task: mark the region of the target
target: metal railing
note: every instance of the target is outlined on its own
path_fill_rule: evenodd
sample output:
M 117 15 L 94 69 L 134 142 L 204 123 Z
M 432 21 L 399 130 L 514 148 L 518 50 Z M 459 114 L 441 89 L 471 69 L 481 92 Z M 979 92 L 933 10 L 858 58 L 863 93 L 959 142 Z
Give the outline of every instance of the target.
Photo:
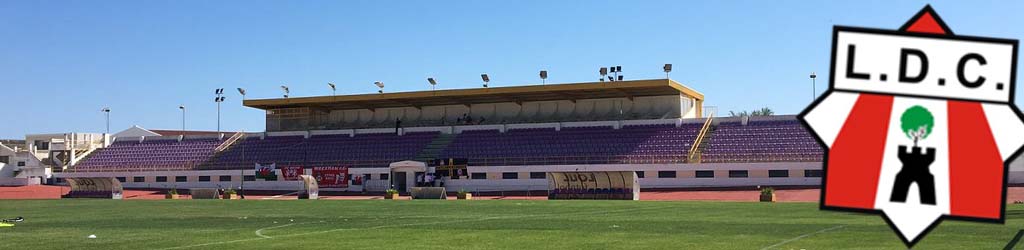
M 706 135 L 711 126 L 714 113 L 712 111 L 712 115 L 707 117 L 706 120 L 694 142 L 691 146 L 688 157 L 687 158 L 692 162 L 700 163 L 700 153 L 698 150 L 703 139 Z
M 222 144 L 215 148 L 214 152 L 220 152 L 226 149 L 232 145 L 245 134 L 242 132 L 236 132 L 229 138 L 222 143 Z

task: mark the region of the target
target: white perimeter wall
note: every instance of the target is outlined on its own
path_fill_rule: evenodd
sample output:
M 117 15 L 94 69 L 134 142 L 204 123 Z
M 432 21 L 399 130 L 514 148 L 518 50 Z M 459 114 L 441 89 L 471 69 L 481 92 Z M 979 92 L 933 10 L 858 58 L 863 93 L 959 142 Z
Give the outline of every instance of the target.
M 530 172 L 591 171 L 644 171 L 644 178 L 639 178 L 640 188 L 690 188 L 713 187 L 762 186 L 807 186 L 820 185 L 821 177 L 804 177 L 804 170 L 821 170 L 821 164 L 817 162 L 777 162 L 775 163 L 712 163 L 690 164 L 633 164 L 533 166 L 508 166 L 468 167 L 469 173 L 484 173 L 487 179 L 469 179 L 451 180 L 446 183 L 448 190 L 455 191 L 462 189 L 469 191 L 502 191 L 547 190 L 547 181 L 543 179 L 530 179 Z M 127 188 L 233 188 L 238 189 L 241 184 L 241 170 L 209 170 L 199 171 L 110 172 L 100 173 L 53 173 L 57 178 L 76 177 L 125 177 L 127 181 L 122 184 Z M 245 188 L 255 190 L 298 190 L 301 186 L 301 181 L 284 181 L 278 169 L 279 181 L 265 181 L 261 179 L 245 182 Z M 370 180 L 381 180 L 381 174 L 389 174 L 388 168 L 351 168 L 348 173 L 355 175 L 371 174 Z M 1024 171 L 1012 170 L 1009 175 L 1009 183 L 1024 183 Z M 748 178 L 729 178 L 729 170 L 747 170 Z M 789 177 L 768 177 L 768 170 L 788 170 Z M 696 171 L 714 170 L 714 178 L 696 178 Z M 658 178 L 660 171 L 671 171 L 676 173 L 676 178 Z M 502 174 L 509 172 L 518 173 L 518 179 L 504 179 Z M 232 181 L 220 182 L 219 177 L 223 175 L 232 176 Z M 198 182 L 198 176 L 210 176 L 210 182 Z M 159 183 L 155 181 L 157 176 L 167 176 L 167 182 Z M 186 176 L 187 182 L 175 182 L 175 176 Z M 350 186 L 346 191 L 361 191 L 361 186 Z M 145 182 L 134 182 L 133 177 L 144 176 Z M 244 170 L 245 175 L 255 175 L 255 170 Z M 327 191 L 342 191 L 338 189 L 321 189 Z M 306 174 L 310 173 L 311 169 L 306 169 Z M 406 178 L 414 178 L 412 174 Z
M 468 167 L 469 173 L 485 173 L 487 179 L 471 179 L 451 180 L 446 183 L 449 190 L 456 191 L 463 189 L 470 191 L 496 191 L 547 190 L 547 181 L 543 179 L 530 179 L 530 172 L 597 171 L 644 171 L 644 177 L 639 180 L 641 188 L 679 188 L 712 187 L 755 186 L 820 185 L 820 177 L 804 177 L 804 170 L 821 170 L 820 163 L 810 162 L 797 162 L 793 163 L 713 163 L 691 164 L 623 164 L 589 165 L 521 166 Z M 78 177 L 125 177 L 127 181 L 122 184 L 127 188 L 233 188 L 238 189 L 241 184 L 241 170 L 209 170 L 205 171 L 165 171 L 143 172 L 54 173 L 57 178 Z M 284 181 L 278 169 L 279 181 L 265 181 L 261 179 L 245 182 L 245 189 L 262 190 L 298 190 L 302 181 Z M 350 168 L 349 173 L 353 175 L 371 174 L 370 180 L 381 180 L 381 174 L 388 174 L 388 168 Z M 768 178 L 768 170 L 789 170 L 789 177 L 781 178 Z M 729 170 L 748 170 L 748 178 L 729 178 Z M 696 178 L 695 173 L 699 170 L 713 170 L 715 178 Z M 658 178 L 659 171 L 672 171 L 676 173 L 676 178 Z M 518 179 L 502 179 L 502 173 L 513 172 L 518 173 Z M 219 182 L 221 175 L 232 176 L 232 181 Z M 175 176 L 186 176 L 187 182 L 175 182 Z M 199 176 L 210 176 L 210 182 L 198 182 Z M 167 182 L 155 182 L 157 176 L 167 176 Z M 134 177 L 144 176 L 145 182 L 134 182 Z M 361 191 L 361 186 L 351 186 L 348 191 Z M 245 175 L 255 175 L 254 170 L 244 170 Z M 306 174 L 310 173 L 311 169 L 306 169 Z M 329 192 L 333 189 L 322 189 Z M 412 174 L 406 178 L 414 178 Z

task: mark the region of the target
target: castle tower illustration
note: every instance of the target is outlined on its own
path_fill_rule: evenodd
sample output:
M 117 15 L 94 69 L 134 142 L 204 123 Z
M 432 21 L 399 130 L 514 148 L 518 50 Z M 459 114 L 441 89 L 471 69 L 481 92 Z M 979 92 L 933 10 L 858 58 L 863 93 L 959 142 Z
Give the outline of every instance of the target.
M 936 199 L 934 177 L 929 171 L 929 167 L 935 160 L 935 148 L 926 148 L 922 154 L 922 148 L 917 145 L 919 141 L 927 138 L 931 133 L 934 126 L 934 116 L 925 108 L 918 105 L 909 108 L 902 113 L 900 121 L 902 131 L 908 138 L 913 140 L 913 146 L 909 153 L 906 145 L 898 145 L 898 158 L 903 163 L 902 168 L 896 176 L 890 200 L 894 202 L 906 202 L 911 183 L 917 183 L 921 204 L 936 205 Z

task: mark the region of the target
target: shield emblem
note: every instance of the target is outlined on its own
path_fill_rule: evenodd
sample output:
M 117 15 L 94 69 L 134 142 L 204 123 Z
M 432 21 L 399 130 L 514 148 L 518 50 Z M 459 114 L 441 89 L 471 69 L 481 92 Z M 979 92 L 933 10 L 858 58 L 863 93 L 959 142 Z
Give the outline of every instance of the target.
M 827 150 L 825 156 L 821 203 L 821 209 L 876 213 L 881 214 L 907 246 L 912 246 L 944 218 L 997 223 L 1004 223 L 1005 197 L 1008 162 L 1019 154 L 1024 141 L 1024 124 L 1021 113 L 1013 104 L 1018 40 L 955 35 L 929 5 L 897 30 L 834 26 L 829 90 L 800 114 L 799 118 Z

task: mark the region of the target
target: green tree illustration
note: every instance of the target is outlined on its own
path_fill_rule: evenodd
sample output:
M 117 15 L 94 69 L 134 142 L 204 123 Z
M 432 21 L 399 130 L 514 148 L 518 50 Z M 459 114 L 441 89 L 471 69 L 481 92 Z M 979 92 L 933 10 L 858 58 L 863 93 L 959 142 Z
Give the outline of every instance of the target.
M 934 126 L 934 117 L 927 109 L 919 105 L 915 105 L 904 111 L 901 117 L 901 127 L 906 136 L 914 141 L 914 146 L 916 147 L 919 140 L 927 138 L 930 134 Z

